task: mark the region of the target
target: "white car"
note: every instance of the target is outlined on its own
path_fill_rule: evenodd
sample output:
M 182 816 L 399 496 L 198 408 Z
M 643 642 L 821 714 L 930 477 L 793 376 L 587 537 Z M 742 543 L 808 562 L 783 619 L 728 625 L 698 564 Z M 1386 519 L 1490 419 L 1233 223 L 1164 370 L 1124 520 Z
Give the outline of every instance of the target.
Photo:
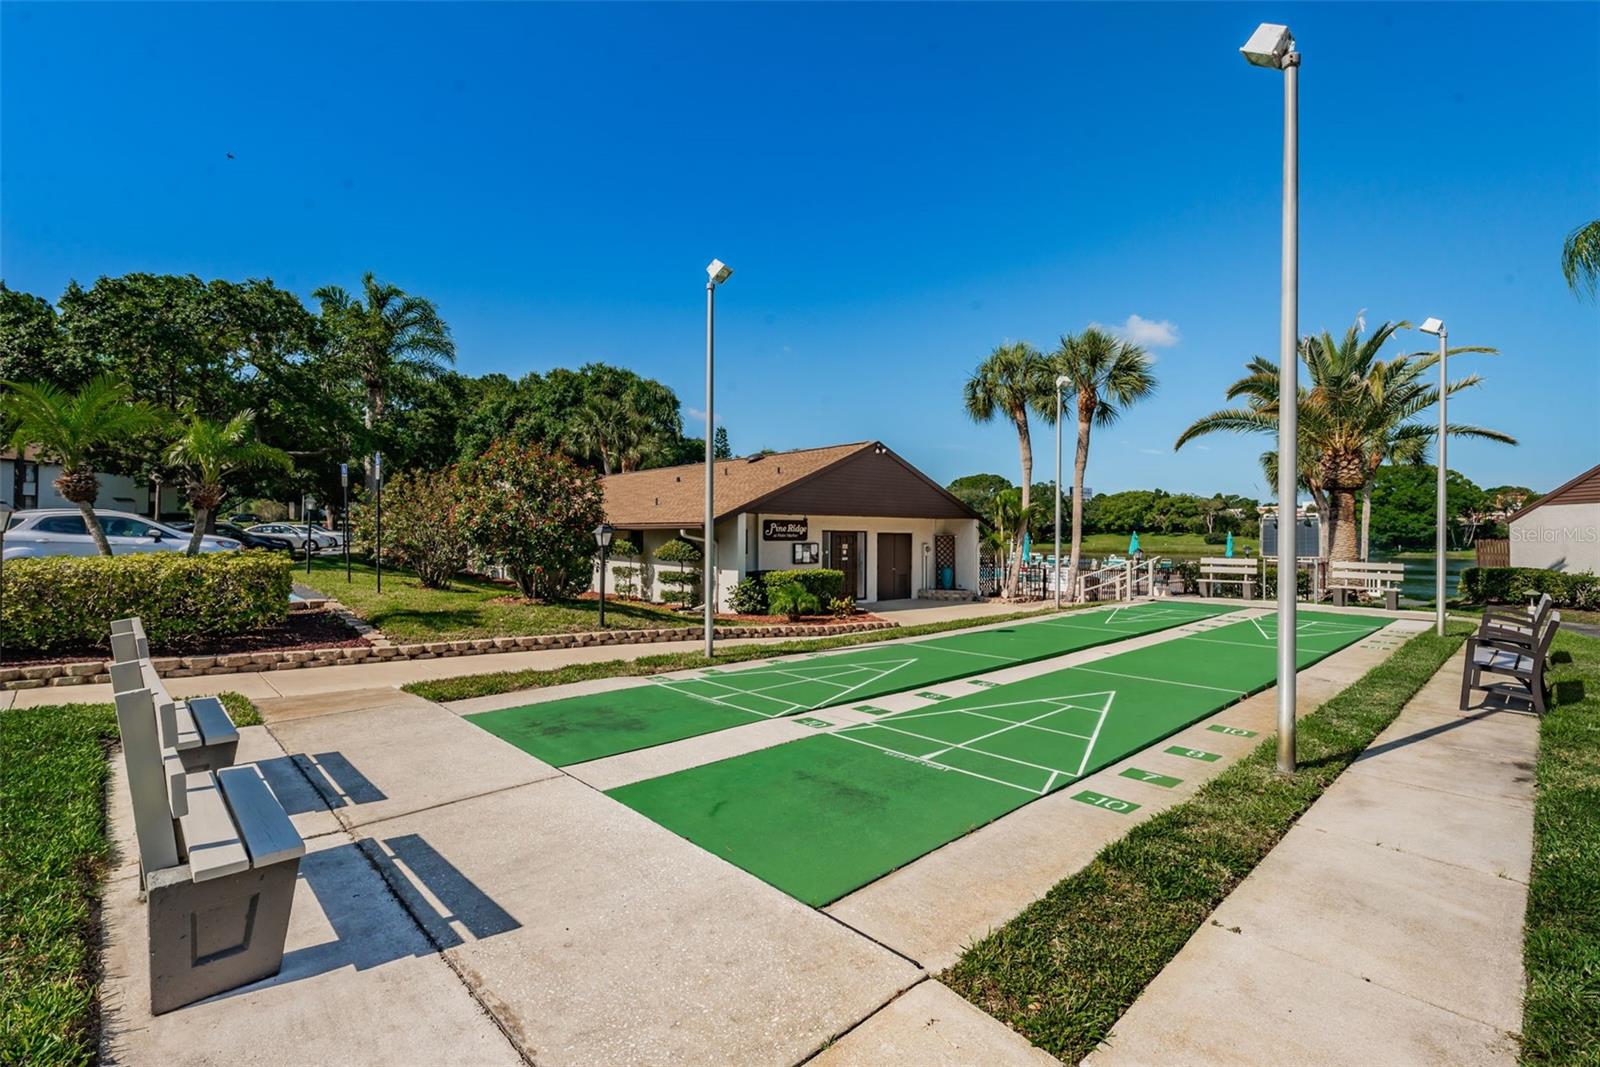
M 305 550 L 307 529 L 305 524 L 286 521 L 261 523 L 246 528 L 249 532 L 272 537 L 287 541 L 298 551 Z M 311 542 L 311 552 L 316 553 L 334 547 L 334 539 L 324 531 L 319 531 L 313 523 Z
M 27 510 L 14 513 L 4 536 L 3 558 L 7 560 L 65 555 L 78 556 L 96 556 L 98 551 L 81 512 L 75 508 Z M 95 510 L 114 556 L 148 552 L 185 552 L 189 544 L 190 534 L 128 512 Z M 238 540 L 208 535 L 202 539 L 199 551 L 203 553 L 237 550 L 242 546 Z

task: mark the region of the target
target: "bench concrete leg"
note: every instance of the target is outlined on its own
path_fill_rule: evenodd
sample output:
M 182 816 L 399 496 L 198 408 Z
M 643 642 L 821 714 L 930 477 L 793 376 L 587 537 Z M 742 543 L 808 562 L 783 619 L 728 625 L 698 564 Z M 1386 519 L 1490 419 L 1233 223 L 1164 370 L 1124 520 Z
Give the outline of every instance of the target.
M 1345 607 L 1347 599 L 1347 590 L 1343 588 L 1335 588 L 1330 591 L 1332 595 L 1332 604 L 1336 607 Z
M 281 967 L 299 862 L 298 858 L 198 883 L 191 882 L 187 865 L 152 873 L 147 880 L 151 1013 L 161 1014 L 205 998 L 277 974 Z
M 185 772 L 214 771 L 234 766 L 238 742 L 236 738 L 231 741 L 207 745 L 201 745 L 194 748 L 178 750 L 179 760 Z
M 1385 592 L 1385 604 L 1387 609 L 1393 611 L 1398 609 L 1398 598 L 1399 594 L 1397 590 L 1390 590 Z

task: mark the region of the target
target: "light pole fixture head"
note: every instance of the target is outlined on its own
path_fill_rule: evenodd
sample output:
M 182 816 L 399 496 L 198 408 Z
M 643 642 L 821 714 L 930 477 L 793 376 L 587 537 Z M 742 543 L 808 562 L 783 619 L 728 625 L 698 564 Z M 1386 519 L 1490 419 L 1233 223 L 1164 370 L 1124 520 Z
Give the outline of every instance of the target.
M 1423 322 L 1419 328 L 1423 332 L 1441 337 L 1446 331 L 1445 324 L 1438 317 L 1429 317 Z
M 1062 374 L 1057 376 L 1055 383 L 1057 391 L 1065 389 L 1070 383 L 1069 376 Z
M 1282 69 L 1285 64 L 1285 58 L 1294 51 L 1294 40 L 1287 26 L 1278 24 L 1262 23 L 1240 50 L 1250 64 L 1271 69 Z
M 732 275 L 732 269 L 719 259 L 713 259 L 706 268 L 711 284 L 722 284 Z
M 602 522 L 594 530 L 594 535 L 597 545 L 603 550 L 609 548 L 612 543 L 614 533 L 614 529 L 610 524 Z

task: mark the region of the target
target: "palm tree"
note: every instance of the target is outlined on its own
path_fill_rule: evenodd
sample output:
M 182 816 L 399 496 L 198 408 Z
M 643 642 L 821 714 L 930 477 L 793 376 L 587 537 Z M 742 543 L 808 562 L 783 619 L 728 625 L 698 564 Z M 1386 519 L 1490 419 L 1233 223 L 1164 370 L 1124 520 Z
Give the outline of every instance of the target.
M 1595 220 L 1572 231 L 1564 242 L 1562 264 L 1563 273 L 1570 288 L 1581 296 L 1586 295 L 1592 300 L 1600 283 L 1600 220 Z
M 618 450 L 619 442 L 627 433 L 626 423 L 628 414 L 623 404 L 610 396 L 596 394 L 590 396 L 573 415 L 568 425 L 568 451 L 581 460 L 599 460 L 604 475 L 612 474 L 612 457 Z
M 1068 380 L 1065 387 L 1075 393 L 1077 425 L 1071 504 L 1071 535 L 1068 576 L 1077 575 L 1081 551 L 1084 480 L 1093 426 L 1110 426 L 1126 407 L 1152 394 L 1156 387 L 1151 358 L 1142 347 L 1115 337 L 1096 327 L 1089 327 L 1079 334 L 1062 336 L 1057 350 L 1051 356 L 1052 372 Z M 1053 404 L 1047 420 L 1054 422 Z
M 314 291 L 313 296 L 320 301 L 322 319 L 329 334 L 335 359 L 353 379 L 359 380 L 366 393 L 364 423 L 369 432 L 382 419 L 390 393 L 408 383 L 434 378 L 455 361 L 455 349 L 448 327 L 431 300 L 408 294 L 392 284 L 378 282 L 371 271 L 363 276 L 364 303 L 338 286 L 325 286 Z M 369 490 L 376 483 L 371 458 L 365 460 Z
M 53 483 L 62 497 L 76 504 L 101 556 L 113 555 L 94 508 L 99 486 L 94 465 L 97 449 L 123 443 L 160 423 L 159 415 L 145 403 L 132 400 L 128 384 L 103 375 L 92 380 L 75 394 L 46 383 L 6 382 L 0 397 L 0 421 L 13 425 L 9 443 L 20 452 L 30 446 L 37 448 L 43 458 L 60 464 L 62 472 Z
M 1429 385 L 1427 372 L 1438 363 L 1437 352 L 1404 353 L 1387 360 L 1378 357 L 1383 346 L 1406 322 L 1384 323 L 1363 340 L 1359 319 L 1338 341 L 1328 332 L 1304 339 L 1299 350 L 1311 383 L 1299 393 L 1299 480 L 1312 492 L 1331 532 L 1326 552 L 1328 559 L 1341 562 L 1354 561 L 1359 554 L 1355 500 L 1384 461 L 1416 460 L 1437 431 L 1432 425 L 1412 420 L 1438 402 L 1438 387 Z M 1207 433 L 1223 431 L 1277 434 L 1279 366 L 1271 360 L 1255 356 L 1246 366 L 1247 374 L 1228 389 L 1228 400 L 1245 399 L 1245 407 L 1220 410 L 1197 420 L 1178 437 L 1175 448 Z M 1451 424 L 1448 434 L 1516 444 L 1514 439 L 1500 432 L 1476 426 Z M 1478 375 L 1470 375 L 1448 384 L 1450 395 L 1479 384 Z M 1262 457 L 1270 480 L 1275 480 L 1278 455 L 1271 451 Z M 1495 353 L 1493 348 L 1466 346 L 1449 350 L 1451 354 L 1474 352 Z
M 222 423 L 197 415 L 191 416 L 180 437 L 168 447 L 166 461 L 184 470 L 187 477 L 187 492 L 194 516 L 194 525 L 187 555 L 197 554 L 211 515 L 224 497 L 226 480 L 239 473 L 263 469 L 293 471 L 293 462 L 286 452 L 254 440 L 254 412 L 244 411 Z
M 1053 418 L 1052 374 L 1048 362 L 1034 346 L 1025 342 L 1009 342 L 996 347 L 978 367 L 964 386 L 964 407 L 970 418 L 982 424 L 1002 415 L 1010 419 L 1016 429 L 1021 463 L 1020 510 L 1026 512 L 1030 503 L 1033 464 L 1028 417 L 1029 408 Z M 1014 563 L 1007 581 L 1006 594 L 1014 597 L 1021 564 L 1021 538 L 1014 539 Z

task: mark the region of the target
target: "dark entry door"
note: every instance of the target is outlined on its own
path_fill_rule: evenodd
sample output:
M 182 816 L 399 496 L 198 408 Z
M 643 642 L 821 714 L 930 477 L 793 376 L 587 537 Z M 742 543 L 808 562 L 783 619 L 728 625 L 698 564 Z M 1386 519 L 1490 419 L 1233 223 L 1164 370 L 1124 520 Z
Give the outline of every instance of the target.
M 826 566 L 844 572 L 843 589 L 847 595 L 858 596 L 860 572 L 860 563 L 858 547 L 858 533 L 830 531 L 826 533 Z
M 912 538 L 910 534 L 890 533 L 879 533 L 878 538 L 877 591 L 879 600 L 907 599 L 911 597 L 911 558 Z

